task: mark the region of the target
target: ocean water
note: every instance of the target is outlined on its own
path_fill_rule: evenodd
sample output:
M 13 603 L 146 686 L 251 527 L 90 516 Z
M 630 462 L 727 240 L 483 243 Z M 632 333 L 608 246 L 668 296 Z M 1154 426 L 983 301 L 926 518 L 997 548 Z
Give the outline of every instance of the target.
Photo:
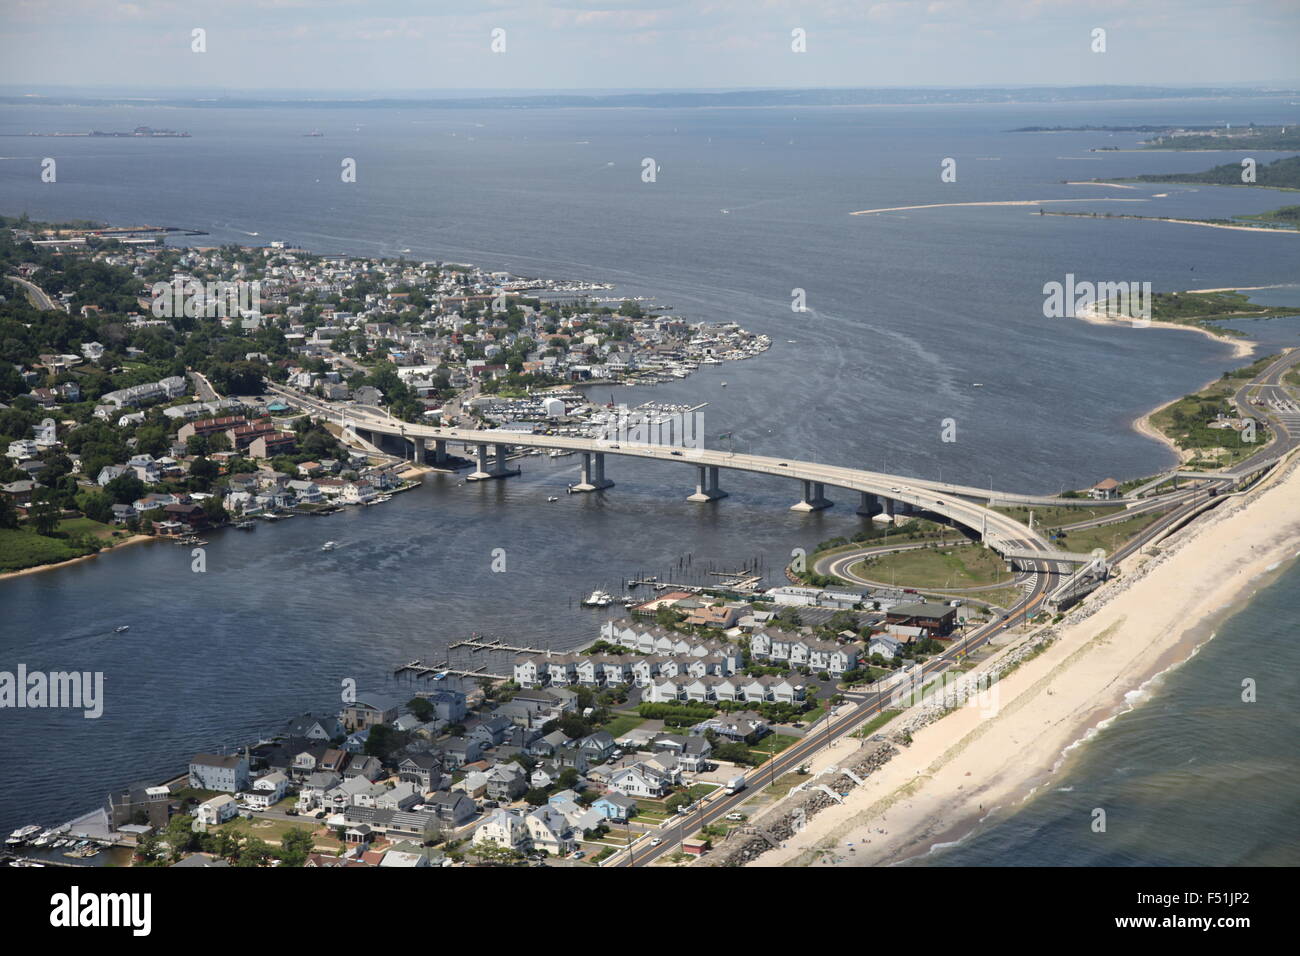
M 1300 618 L 1300 563 L 1294 565 L 1218 628 L 1216 636 L 1188 661 L 1164 674 L 1122 715 L 1089 742 L 1025 804 L 1011 812 L 998 812 L 957 846 L 910 862 L 917 865 L 954 866 L 1003 865 L 1048 866 L 1300 866 L 1300 768 L 1296 761 L 1296 717 L 1300 702 L 1300 678 L 1294 665 L 1296 623 Z M 1106 811 L 1106 831 L 1092 832 L 1095 808 Z M 1243 702 L 1245 680 L 1255 681 L 1256 701 Z
M 465 261 L 525 273 L 616 282 L 618 295 L 648 295 L 691 319 L 729 320 L 774 337 L 769 353 L 656 388 L 599 390 L 602 400 L 704 402 L 706 436 L 735 433 L 735 450 L 807 458 L 1025 491 L 1048 491 L 1152 473 L 1172 463 L 1165 448 L 1130 431 L 1133 418 L 1233 366 L 1228 347 L 1191 332 L 1100 328 L 1042 315 L 1043 283 L 1078 278 L 1151 281 L 1155 290 L 1290 283 L 1300 303 L 1294 238 L 1167 224 L 1036 216 L 1036 207 L 956 207 L 849 216 L 855 210 L 932 203 L 1082 198 L 1059 209 L 1224 216 L 1289 203 L 1288 193 L 1187 187 L 1123 190 L 1063 185 L 1066 180 L 1207 167 L 1237 154 L 1089 153 L 1093 145 L 1131 145 L 1136 138 L 1093 133 L 1009 134 L 1023 125 L 1292 122 L 1296 108 L 1280 100 L 882 109 L 562 110 L 12 108 L 0 120 L 0 213 L 203 228 L 198 244 L 282 239 L 318 250 Z M 154 543 L 69 568 L 0 582 L 0 659 L 9 667 L 104 670 L 109 701 L 100 721 L 65 713 L 11 712 L 3 751 L 28 771 L 0 788 L 0 827 L 62 820 L 99 800 L 105 787 L 175 772 L 195 750 L 246 740 L 307 709 L 336 708 L 342 678 L 383 687 L 393 667 L 478 631 L 562 649 L 592 637 L 598 616 L 575 605 L 581 595 L 640 571 L 677 576 L 761 560 L 774 584 L 792 549 L 859 528 L 848 501 L 817 515 L 792 515 L 793 482 L 723 473 L 729 499 L 704 507 L 687 503 L 694 472 L 671 464 L 611 464 L 609 492 L 546 502 L 578 469 L 572 459 L 527 459 L 520 479 L 467 487 L 441 476 L 381 507 L 213 536 L 206 574 L 192 574 L 187 550 Z M 189 130 L 192 139 L 45 139 L 24 134 L 143 125 Z M 1300 343 L 1300 320 L 1253 323 L 1269 348 Z M 39 182 L 40 160 L 57 159 L 58 182 Z M 940 160 L 957 159 L 958 182 L 939 182 Z M 357 160 L 358 182 L 339 181 L 342 159 Z M 810 313 L 790 312 L 794 288 L 805 289 Z M 506 548 L 507 572 L 490 572 L 492 549 Z M 657 182 L 640 182 L 643 157 L 659 164 Z M 939 441 L 943 418 L 957 420 L 957 442 Z M 325 538 L 344 542 L 336 553 L 318 552 Z

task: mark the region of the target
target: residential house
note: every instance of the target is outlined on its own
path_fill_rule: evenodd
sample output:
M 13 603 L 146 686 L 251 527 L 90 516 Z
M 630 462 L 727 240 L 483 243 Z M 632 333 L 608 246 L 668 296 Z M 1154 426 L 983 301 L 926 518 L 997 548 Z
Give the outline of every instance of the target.
M 530 788 L 523 769 L 516 763 L 500 763 L 486 771 L 487 783 L 487 794 L 489 798 L 504 803 L 512 802 L 522 796 Z
M 475 831 L 472 841 L 475 845 L 491 842 L 505 848 L 523 851 L 530 845 L 531 838 L 529 828 L 521 814 L 515 811 L 504 809 L 498 809 L 485 819 Z
M 189 767 L 189 786 L 198 789 L 236 793 L 247 789 L 249 784 L 249 763 L 247 758 L 241 754 L 228 755 L 198 754 L 191 759 Z
M 416 784 L 425 792 L 437 790 L 442 782 L 441 762 L 435 754 L 424 753 L 406 756 L 398 764 L 398 775 L 400 780 Z
M 398 718 L 402 704 L 398 699 L 381 694 L 368 694 L 349 704 L 341 715 L 345 728 L 350 731 L 367 729 L 375 725 L 390 723 Z
M 590 807 L 607 819 L 620 822 L 626 821 L 637 812 L 638 806 L 636 801 L 620 793 L 614 792 L 605 794 L 592 803 Z
M 234 797 L 229 794 L 221 794 L 202 803 L 196 808 L 192 827 L 195 831 L 204 832 L 210 827 L 224 823 L 238 815 L 238 805 Z

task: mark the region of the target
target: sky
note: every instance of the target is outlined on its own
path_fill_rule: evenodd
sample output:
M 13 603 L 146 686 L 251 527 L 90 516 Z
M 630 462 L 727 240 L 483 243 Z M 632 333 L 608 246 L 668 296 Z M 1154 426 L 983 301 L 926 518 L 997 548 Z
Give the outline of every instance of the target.
M 387 91 L 690 89 L 1138 84 L 1163 85 L 1300 84 L 1300 0 L 851 0 L 243 0 L 0 0 L 0 84 L 10 92 L 58 86 L 106 89 L 325 92 L 364 95 Z M 1104 30 L 1105 51 L 1096 51 L 1095 30 Z M 203 52 L 195 50 L 194 30 L 203 30 Z

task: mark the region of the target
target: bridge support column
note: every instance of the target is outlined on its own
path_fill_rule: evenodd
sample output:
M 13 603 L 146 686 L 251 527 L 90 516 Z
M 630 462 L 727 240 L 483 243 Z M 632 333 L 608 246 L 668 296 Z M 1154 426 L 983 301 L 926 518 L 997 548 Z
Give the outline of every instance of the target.
M 433 445 L 433 458 L 432 463 L 436 465 L 444 465 L 447 461 L 447 442 L 442 439 L 435 439 Z
M 488 454 L 488 446 L 485 444 L 476 444 L 476 457 L 477 465 L 474 471 L 470 475 L 466 476 L 466 480 L 476 481 L 489 479 L 493 476 L 489 469 Z
M 511 450 L 510 446 L 502 444 L 498 444 L 495 448 L 495 466 L 493 472 L 493 476 L 497 478 L 503 478 L 521 474 L 521 468 L 511 468 L 508 463 L 508 456 Z
M 580 480 L 577 484 L 569 487 L 569 492 L 592 492 L 613 486 L 613 482 L 608 480 L 604 476 L 604 455 L 600 453 L 583 452 Z
M 807 512 L 822 510 L 831 506 L 831 502 L 824 497 L 824 485 L 821 483 L 802 480 L 802 499 L 790 508 L 794 511 Z
M 896 512 L 896 503 L 893 499 L 885 498 L 882 501 L 882 513 L 888 517 L 893 518 Z
M 879 501 L 876 495 L 864 492 L 860 492 L 860 503 L 856 513 L 859 515 L 869 517 L 873 516 L 880 511 L 880 506 Z
M 721 490 L 718 483 L 718 467 L 708 466 L 697 466 L 697 477 L 695 493 L 689 496 L 687 500 L 695 502 L 710 502 L 727 496 L 726 492 Z

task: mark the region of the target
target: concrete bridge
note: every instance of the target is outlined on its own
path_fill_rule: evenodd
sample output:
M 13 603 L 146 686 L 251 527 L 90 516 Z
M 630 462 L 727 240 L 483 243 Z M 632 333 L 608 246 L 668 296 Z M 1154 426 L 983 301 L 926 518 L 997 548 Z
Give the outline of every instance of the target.
M 999 552 L 1053 552 L 1042 535 L 1012 518 L 968 499 L 963 494 L 974 492 L 986 499 L 990 491 L 833 465 L 702 448 L 494 430 L 463 429 L 406 423 L 364 406 L 339 406 L 277 386 L 274 393 L 313 413 L 338 421 L 344 428 L 378 443 L 379 436 L 390 436 L 409 443 L 412 457 L 436 464 L 447 462 L 449 444 L 462 444 L 476 449 L 476 469 L 465 478 L 475 481 L 501 479 L 519 472 L 506 464 L 512 448 L 558 449 L 581 454 L 580 480 L 570 488 L 575 492 L 590 492 L 615 486 L 606 471 L 606 457 L 650 459 L 694 468 L 694 491 L 686 497 L 693 502 L 713 502 L 727 496 L 720 479 L 722 470 L 748 472 L 792 479 L 800 493 L 791 510 L 811 512 L 832 506 L 826 488 L 840 488 L 857 494 L 857 513 L 865 516 L 906 514 L 923 511 L 940 515 L 977 532 L 985 543 Z M 1057 499 L 1021 496 L 1025 500 L 1057 503 Z M 1035 570 L 1053 573 L 1049 560 Z M 1026 557 L 1023 562 L 1032 566 L 1034 560 Z

